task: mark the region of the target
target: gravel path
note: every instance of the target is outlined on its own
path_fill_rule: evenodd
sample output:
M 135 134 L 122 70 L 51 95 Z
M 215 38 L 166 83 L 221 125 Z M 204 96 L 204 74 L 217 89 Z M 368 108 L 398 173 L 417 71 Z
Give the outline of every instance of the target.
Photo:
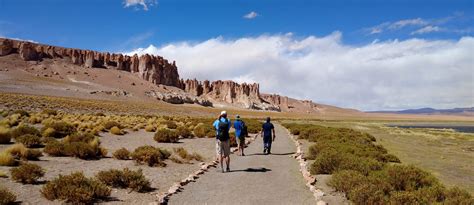
M 259 138 L 251 144 L 245 151 L 248 156 L 243 156 L 231 155 L 231 172 L 225 173 L 220 173 L 220 166 L 218 169 L 214 168 L 207 173 L 203 175 L 194 183 L 189 184 L 185 186 L 183 191 L 171 197 L 168 204 L 315 204 L 315 200 L 310 191 L 306 188 L 304 180 L 298 169 L 298 163 L 290 156 L 297 150 L 282 126 L 276 125 L 276 140 L 273 144 L 272 151 L 273 155 L 262 155 L 263 148 L 261 138 Z

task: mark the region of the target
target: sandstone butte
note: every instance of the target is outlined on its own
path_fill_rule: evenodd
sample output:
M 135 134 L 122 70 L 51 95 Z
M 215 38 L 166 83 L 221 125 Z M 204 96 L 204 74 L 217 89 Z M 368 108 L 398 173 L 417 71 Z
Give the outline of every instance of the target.
M 280 111 L 290 109 L 288 97 L 277 95 L 261 95 L 259 89 L 259 84 L 255 83 L 251 84 L 244 83 L 240 84 L 232 81 L 222 81 L 220 80 L 211 82 L 207 80 L 201 82 L 195 79 L 190 79 L 184 80 L 179 78 L 178 69 L 174 60 L 172 63 L 160 56 L 151 55 L 147 54 L 139 56 L 136 54 L 132 56 L 88 50 L 67 48 L 11 39 L 0 38 L 0 56 L 3 56 L 17 53 L 24 61 L 40 61 L 45 58 L 55 59 L 56 58 L 69 59 L 71 63 L 88 68 L 97 68 L 121 70 L 137 74 L 140 78 L 158 85 L 164 85 L 177 87 L 192 95 L 234 105 L 245 108 Z M 305 103 L 312 105 L 311 100 Z

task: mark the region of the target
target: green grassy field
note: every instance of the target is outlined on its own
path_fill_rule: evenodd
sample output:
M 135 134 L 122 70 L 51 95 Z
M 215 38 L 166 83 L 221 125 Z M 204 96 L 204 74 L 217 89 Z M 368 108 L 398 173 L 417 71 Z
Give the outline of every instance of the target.
M 378 143 L 382 145 L 392 154 L 396 156 L 405 164 L 412 164 L 430 172 L 440 179 L 442 183 L 449 187 L 452 186 L 458 186 L 468 191 L 472 194 L 474 193 L 474 134 L 457 132 L 451 129 L 437 129 L 417 128 L 407 129 L 385 126 L 394 122 L 383 121 L 313 121 L 309 123 L 332 127 L 344 127 L 366 132 L 376 137 Z M 449 122 L 448 125 L 453 125 L 466 124 L 465 122 Z M 409 124 L 419 124 L 423 122 L 412 122 Z

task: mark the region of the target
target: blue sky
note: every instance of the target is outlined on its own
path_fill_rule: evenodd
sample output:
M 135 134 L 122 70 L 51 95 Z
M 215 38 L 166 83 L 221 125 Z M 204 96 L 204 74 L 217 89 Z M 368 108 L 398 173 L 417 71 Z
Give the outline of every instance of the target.
M 53 45 L 102 51 L 161 55 L 170 60 L 176 60 L 181 77 L 213 80 L 228 79 L 240 82 L 259 82 L 262 92 L 280 94 L 302 99 L 310 99 L 316 102 L 365 110 L 394 110 L 424 107 L 445 108 L 474 106 L 474 57 L 474 1 L 470 0 L 351 0 L 347 1 L 335 0 L 308 1 L 302 0 L 93 0 L 0 0 L 0 36 L 30 40 Z
M 452 30 L 450 31 L 427 33 L 416 37 L 443 39 L 459 37 L 473 32 L 474 15 L 473 1 L 468 0 L 424 1 L 417 0 L 387 1 L 372 0 L 364 1 L 329 1 L 252 0 L 239 1 L 233 0 L 174 0 L 144 1 L 147 6 L 147 10 L 140 4 L 126 7 L 124 0 L 0 0 L 0 35 L 32 40 L 50 44 L 91 49 L 112 51 L 129 49 L 150 44 L 159 45 L 180 41 L 200 41 L 220 36 L 227 38 L 236 38 L 266 34 L 291 33 L 303 37 L 310 35 L 321 36 L 327 35 L 337 30 L 344 34 L 344 42 L 351 44 L 360 44 L 379 39 L 403 39 L 415 37 L 409 33 L 419 27 L 409 26 L 402 29 L 369 36 L 365 29 L 387 22 L 394 22 L 409 19 L 439 20 L 445 18 L 457 18 L 441 25 Z M 253 11 L 258 15 L 252 19 L 244 19 L 244 15 Z

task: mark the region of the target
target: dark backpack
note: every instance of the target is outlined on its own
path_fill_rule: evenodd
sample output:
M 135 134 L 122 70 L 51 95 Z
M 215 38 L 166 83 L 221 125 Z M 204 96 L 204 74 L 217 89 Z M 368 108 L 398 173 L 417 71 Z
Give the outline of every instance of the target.
M 217 139 L 221 141 L 225 141 L 229 139 L 229 122 L 226 118 L 224 121 L 219 120 L 218 129 Z
M 249 136 L 248 135 L 247 125 L 246 124 L 242 122 L 242 125 L 241 136 L 245 137 Z

